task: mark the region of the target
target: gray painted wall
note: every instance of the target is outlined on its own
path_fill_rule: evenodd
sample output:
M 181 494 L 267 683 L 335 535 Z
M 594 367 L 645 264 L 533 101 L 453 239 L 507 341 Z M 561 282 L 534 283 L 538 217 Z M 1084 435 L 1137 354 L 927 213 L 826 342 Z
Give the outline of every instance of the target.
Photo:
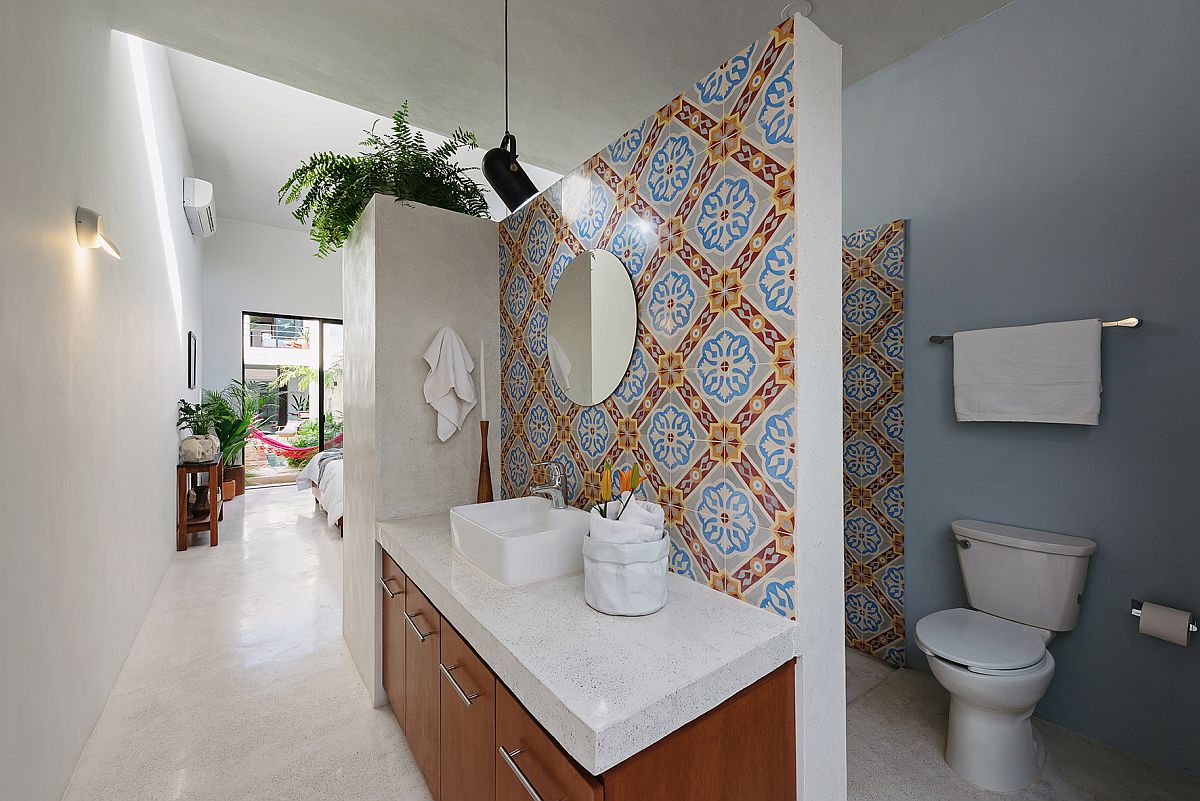
M 1200 372 L 1200 322 L 1196 310 L 1200 237 L 1200 47 L 1200 5 L 1192 0 L 1020 0 L 959 33 L 847 89 L 844 95 L 844 226 L 847 231 L 900 217 L 909 218 L 907 387 L 907 610 L 912 662 L 923 659 L 910 640 L 917 621 L 930 612 L 966 603 L 947 526 L 955 518 L 970 517 L 1085 536 L 1097 541 L 1079 627 L 1052 643 L 1058 673 L 1037 714 L 1084 734 L 1200 777 L 1200 641 L 1186 649 L 1140 636 L 1129 612 L 1131 596 L 1200 611 L 1200 525 L 1197 521 Z M 1098 316 L 1111 319 L 1142 316 L 1144 328 L 1104 332 L 1104 404 L 1099 427 L 1016 424 L 957 424 L 953 417 L 950 346 L 930 345 L 927 335 L 971 328 Z

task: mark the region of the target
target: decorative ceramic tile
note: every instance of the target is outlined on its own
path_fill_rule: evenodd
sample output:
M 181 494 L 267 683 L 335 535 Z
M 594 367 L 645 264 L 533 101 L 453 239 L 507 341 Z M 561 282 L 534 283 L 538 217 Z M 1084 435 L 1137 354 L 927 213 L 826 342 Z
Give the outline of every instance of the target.
M 662 503 L 672 543 L 670 569 L 779 614 L 793 615 L 794 402 L 792 355 L 794 192 L 790 136 L 792 40 L 790 21 L 739 52 L 573 171 L 501 226 L 500 269 L 502 412 L 502 488 L 506 496 L 524 493 L 534 462 L 550 457 L 569 466 L 572 502 L 583 507 L 598 496 L 600 466 L 637 464 L 647 477 L 645 493 Z M 611 398 L 596 407 L 580 407 L 566 399 L 548 368 L 544 334 L 554 286 L 573 255 L 592 246 L 615 251 L 630 272 L 638 299 L 638 338 L 628 372 Z
M 904 573 L 903 356 L 905 224 L 902 220 L 846 235 L 843 250 L 843 358 L 846 604 L 846 634 L 848 645 L 897 665 L 905 664 Z

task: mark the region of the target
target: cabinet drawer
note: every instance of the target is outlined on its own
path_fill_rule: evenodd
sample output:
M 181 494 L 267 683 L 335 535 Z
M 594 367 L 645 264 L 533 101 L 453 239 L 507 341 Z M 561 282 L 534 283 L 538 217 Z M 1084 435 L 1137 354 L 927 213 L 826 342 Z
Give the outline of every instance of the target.
M 403 615 L 407 580 L 403 572 L 389 555 L 385 552 L 382 557 L 380 588 L 382 599 L 383 641 L 382 646 L 383 676 L 383 686 L 391 708 L 401 727 L 405 727 L 404 653 L 406 622 Z
M 435 801 L 440 800 L 440 670 L 441 617 L 438 612 L 410 579 L 407 583 L 405 599 L 405 734 L 416 761 Z
M 496 687 L 496 801 L 529 801 L 537 797 L 544 801 L 602 801 L 603 789 L 598 781 L 576 765 L 569 755 L 548 735 L 503 685 L 497 682 Z
M 441 663 L 439 667 L 441 684 L 441 801 L 491 801 L 495 800 L 496 742 L 496 681 L 493 674 L 452 627 L 442 620 Z

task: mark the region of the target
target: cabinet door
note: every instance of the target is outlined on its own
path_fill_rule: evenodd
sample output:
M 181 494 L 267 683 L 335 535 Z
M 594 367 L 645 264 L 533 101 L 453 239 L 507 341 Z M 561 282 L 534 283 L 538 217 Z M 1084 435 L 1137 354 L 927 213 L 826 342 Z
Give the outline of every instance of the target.
M 441 756 L 441 801 L 495 801 L 496 742 L 495 699 L 496 681 L 491 671 L 456 632 L 443 619 L 441 630 Z
M 405 734 L 416 761 L 435 801 L 440 801 L 440 684 L 442 680 L 439 669 L 441 620 L 438 612 L 413 582 L 408 581 L 405 599 Z
M 533 797 L 546 801 L 602 801 L 603 789 L 598 781 L 578 766 L 539 725 L 504 686 L 497 681 L 496 738 L 496 801 L 530 801 Z
M 404 607 L 406 587 L 406 576 L 386 551 L 382 556 L 381 579 L 383 634 L 383 685 L 392 710 L 402 729 L 405 728 L 405 689 L 404 685 L 405 665 L 405 644 L 407 624 L 404 617 Z

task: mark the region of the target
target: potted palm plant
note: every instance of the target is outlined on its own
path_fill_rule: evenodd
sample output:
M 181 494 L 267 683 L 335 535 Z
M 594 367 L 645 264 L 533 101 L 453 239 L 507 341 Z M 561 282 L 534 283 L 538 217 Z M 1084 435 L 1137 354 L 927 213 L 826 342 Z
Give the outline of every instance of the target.
M 223 391 L 205 390 L 203 404 L 208 408 L 213 421 L 213 427 L 221 441 L 222 483 L 234 481 L 235 496 L 245 493 L 245 466 L 243 462 L 243 452 L 252 431 L 260 423 L 260 412 L 270 399 L 254 386 L 234 380 Z
M 324 258 L 343 244 L 374 194 L 392 195 L 398 201 L 409 201 L 447 209 L 478 217 L 488 217 L 488 205 L 481 188 L 468 174 L 469 170 L 454 163 L 451 159 L 460 149 L 478 147 L 473 133 L 459 129 L 444 143 L 430 151 L 421 132 L 413 132 L 408 121 L 408 106 L 406 102 L 392 117 L 392 131 L 380 134 L 371 129 L 362 144 L 364 150 L 356 155 L 317 153 L 301 164 L 279 190 L 279 203 L 298 204 L 292 214 L 301 223 L 310 223 L 310 237 L 318 244 L 318 255 Z

